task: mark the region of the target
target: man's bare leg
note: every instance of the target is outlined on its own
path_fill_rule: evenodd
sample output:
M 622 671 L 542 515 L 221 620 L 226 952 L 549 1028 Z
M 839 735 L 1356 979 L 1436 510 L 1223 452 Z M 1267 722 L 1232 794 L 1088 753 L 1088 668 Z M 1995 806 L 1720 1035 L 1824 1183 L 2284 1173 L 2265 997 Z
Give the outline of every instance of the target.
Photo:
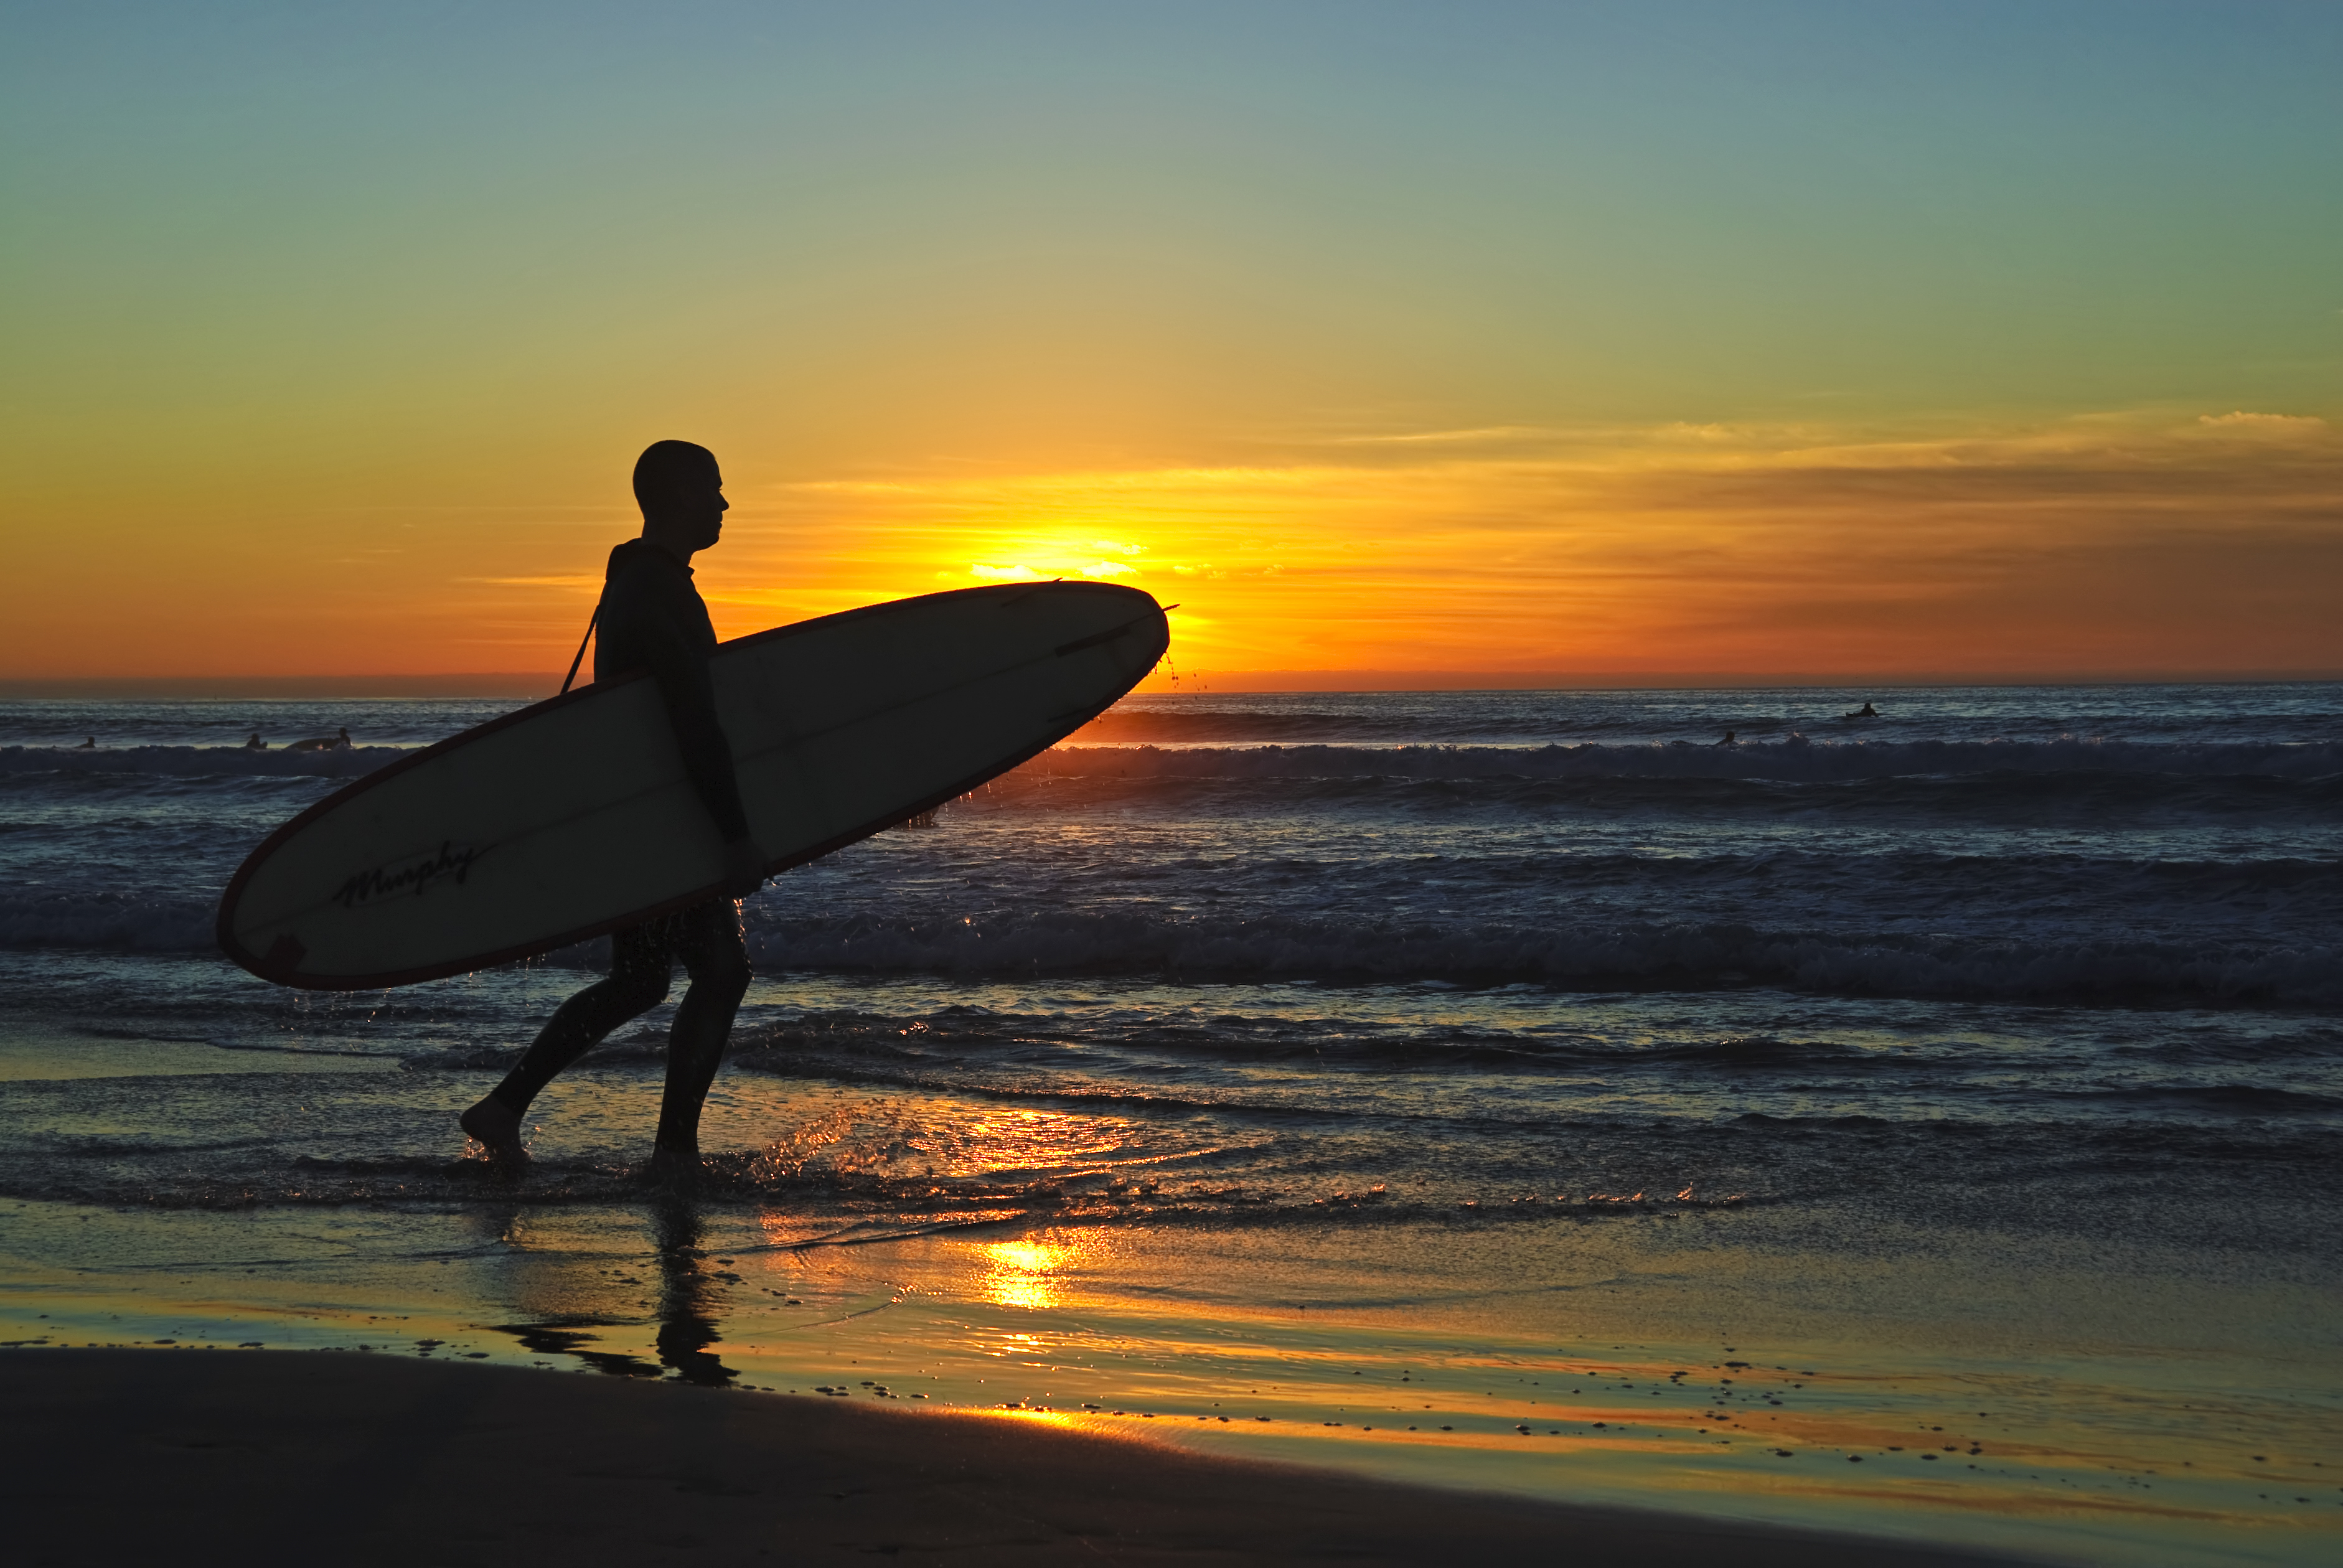
M 670 1025 L 668 1068 L 651 1165 L 652 1174 L 664 1181 L 698 1172 L 699 1166 L 699 1128 L 702 1105 L 722 1060 L 734 1017 L 751 978 L 742 938 L 738 904 L 723 900 L 686 912 L 688 936 L 680 952 L 691 981 Z
M 702 1105 L 721 1060 L 746 974 L 744 966 L 736 988 L 729 977 L 712 983 L 697 978 L 679 1004 L 670 1030 L 668 1071 L 649 1170 L 655 1179 L 667 1183 L 696 1174 L 700 1169 L 699 1127 Z
M 518 1163 L 528 1159 L 520 1139 L 528 1107 L 544 1085 L 618 1027 L 661 1002 L 667 991 L 669 963 L 663 943 L 655 933 L 647 940 L 638 932 L 620 932 L 614 943 L 614 974 L 568 999 L 537 1036 L 521 1060 L 497 1089 L 459 1116 L 459 1126 L 468 1136 L 484 1145 L 491 1160 Z

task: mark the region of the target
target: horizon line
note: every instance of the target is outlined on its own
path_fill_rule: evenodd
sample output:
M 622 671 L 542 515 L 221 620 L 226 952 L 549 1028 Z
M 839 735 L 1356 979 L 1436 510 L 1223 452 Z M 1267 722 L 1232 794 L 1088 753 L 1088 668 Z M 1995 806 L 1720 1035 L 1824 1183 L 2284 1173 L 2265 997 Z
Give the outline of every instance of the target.
M 2319 683 L 2343 680 L 2343 669 L 1912 671 L 1583 670 L 1355 669 L 1204 671 L 1182 679 L 1151 675 L 1142 689 L 1145 695 L 1424 692 L 1438 691 L 1998 687 L 2100 685 L 2204 685 Z M 555 694 L 561 683 L 559 672 L 489 671 L 429 674 L 0 677 L 0 699 L 35 700 L 146 698 L 250 699 L 305 698 L 406 699 L 506 697 L 538 699 Z

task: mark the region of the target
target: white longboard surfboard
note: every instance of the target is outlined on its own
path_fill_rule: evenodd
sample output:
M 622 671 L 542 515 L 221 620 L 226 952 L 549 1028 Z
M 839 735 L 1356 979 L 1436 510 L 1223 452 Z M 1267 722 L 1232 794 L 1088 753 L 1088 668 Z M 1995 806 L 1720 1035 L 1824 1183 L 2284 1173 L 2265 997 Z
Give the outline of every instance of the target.
M 720 837 L 689 786 L 656 686 L 640 675 L 577 689 L 416 752 L 318 802 L 271 835 L 242 865 L 224 894 L 216 927 L 222 950 L 245 969 L 276 983 L 312 990 L 363 990 L 420 981 L 533 956 L 721 894 Z M 883 603 L 723 643 L 709 667 L 752 834 L 777 872 L 853 842 L 960 795 L 1045 749 L 1107 709 L 1153 668 L 1169 643 L 1164 612 L 1147 593 L 1109 584 L 1081 581 L 978 588 Z

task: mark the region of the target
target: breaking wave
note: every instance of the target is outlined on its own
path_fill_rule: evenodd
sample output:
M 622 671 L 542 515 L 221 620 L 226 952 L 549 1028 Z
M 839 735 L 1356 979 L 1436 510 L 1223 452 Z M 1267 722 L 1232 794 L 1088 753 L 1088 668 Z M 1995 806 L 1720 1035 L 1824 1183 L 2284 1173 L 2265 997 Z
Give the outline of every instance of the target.
M 1846 995 L 2098 999 L 2195 998 L 2293 1003 L 2343 1001 L 2343 944 L 2303 940 L 1880 934 L 1778 930 L 1721 922 L 1573 924 L 1396 920 L 1266 913 L 1246 918 L 1048 909 L 978 916 L 757 917 L 750 921 L 750 950 L 759 970 L 968 976 L 1161 976 L 1189 980 L 1307 978 L 1373 981 L 1535 982 L 1566 988 L 1768 986 Z M 191 899 L 65 894 L 0 900 L 0 948 L 196 953 L 214 950 L 211 904 Z M 594 966 L 603 960 L 604 943 L 568 950 L 545 962 Z
M 1165 779 L 1246 778 L 1569 779 L 1610 778 L 1746 779 L 1797 782 L 2009 772 L 2041 774 L 2075 772 L 2310 779 L 2343 774 L 2343 742 L 2181 744 L 2071 737 L 2047 740 L 1815 740 L 1795 734 L 1782 740 L 1729 747 L 1669 743 L 1517 746 L 1408 745 L 1061 746 L 1018 770 L 1031 777 Z M 332 751 L 247 750 L 240 747 L 146 746 L 98 750 L 0 746 L 0 774 L 48 772 L 357 778 L 410 753 L 406 748 L 375 746 Z
M 2343 1000 L 2343 945 L 2127 940 L 2026 940 L 1944 936 L 1865 937 L 1714 923 L 1564 926 L 1497 923 L 1409 923 L 1284 915 L 1236 919 L 1048 910 L 978 918 L 799 920 L 752 931 L 751 952 L 762 969 L 994 975 L 1159 973 L 1185 980 L 1308 977 L 1379 980 L 1538 981 L 1564 986 L 1768 984 L 1836 993 L 1996 998 L 2190 996 L 2307 1002 Z
M 0 748 L 0 773 L 146 774 L 192 777 L 203 776 L 357 778 L 411 753 L 408 749 L 374 746 L 319 751 L 252 750 L 238 747 L 151 746 L 92 749 L 12 746 Z
M 94 892 L 45 894 L 15 892 L 0 894 L 0 949 L 56 948 L 141 952 L 190 952 L 214 950 L 215 903 L 206 899 Z
M 2087 772 L 2311 779 L 2343 773 L 2343 742 L 2174 744 L 2066 737 L 2048 741 L 1813 741 L 1795 734 L 1781 741 L 1726 747 L 1677 743 L 1552 745 L 1541 747 L 1279 745 L 1247 747 L 1061 747 L 1045 754 L 1022 770 L 1044 776 L 1155 778 L 1632 778 L 1743 779 L 1822 782 L 1917 775 Z

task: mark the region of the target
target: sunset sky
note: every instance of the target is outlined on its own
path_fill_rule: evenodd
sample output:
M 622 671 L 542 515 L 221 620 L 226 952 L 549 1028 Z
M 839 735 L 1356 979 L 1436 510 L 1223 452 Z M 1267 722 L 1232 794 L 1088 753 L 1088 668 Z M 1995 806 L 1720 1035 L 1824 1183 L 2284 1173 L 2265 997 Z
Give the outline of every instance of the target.
M 1110 576 L 1175 602 L 1172 662 L 1190 684 L 1439 684 L 1578 678 L 2339 672 L 2343 656 L 2343 6 L 2331 4 L 1180 4 L 553 5 L 10 6 L 0 62 L 1 678 L 557 672 L 577 646 L 608 548 L 635 528 L 626 473 L 647 441 L 681 436 L 718 450 L 736 509 L 699 576 L 725 636 L 905 594 L 1026 576 Z

